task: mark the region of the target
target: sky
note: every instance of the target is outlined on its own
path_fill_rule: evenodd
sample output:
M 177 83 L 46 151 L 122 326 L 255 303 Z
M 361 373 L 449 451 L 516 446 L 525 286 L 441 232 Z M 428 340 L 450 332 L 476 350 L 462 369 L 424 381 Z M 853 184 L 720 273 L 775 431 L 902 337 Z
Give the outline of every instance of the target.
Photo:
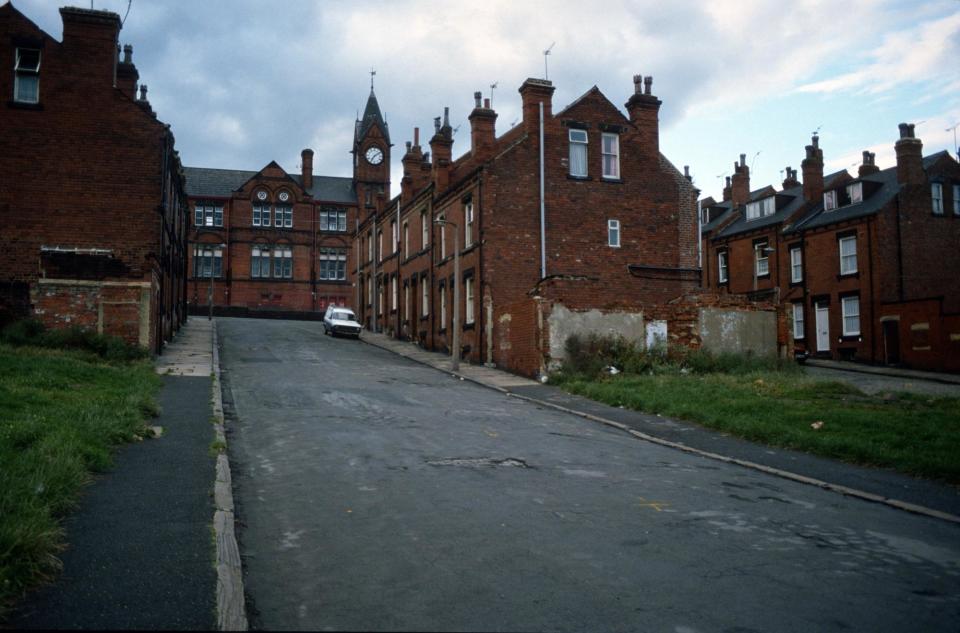
M 128 0 L 107 0 L 93 0 L 93 7 L 127 16 L 119 40 L 134 47 L 133 58 L 158 117 L 171 125 L 185 166 L 258 170 L 274 159 L 289 172 L 299 173 L 301 149 L 314 149 L 314 174 L 350 177 L 353 123 L 366 104 L 373 70 L 377 98 L 391 131 L 393 195 L 398 194 L 404 145 L 418 126 L 425 151 L 435 118 L 448 106 L 455 133 L 454 158 L 470 149 L 469 115 L 475 90 L 492 99 L 499 136 L 520 120 L 519 87 L 527 77 L 549 78 L 556 88 L 552 105 L 556 113 L 596 85 L 621 110 L 632 92 L 634 74 L 653 75 L 653 93 L 660 98 L 660 151 L 680 170 L 686 164 L 703 195 L 720 199 L 724 180 L 742 153 L 751 169 L 751 189 L 782 182 L 786 165 L 798 169 L 814 130 L 819 133 L 827 174 L 844 168 L 855 174 L 864 150 L 874 151 L 880 168 L 894 167 L 899 122 L 915 123 L 926 154 L 955 149 L 954 134 L 960 121 L 960 0 L 712 0 L 606 0 L 602 6 L 575 1 L 283 0 Z M 57 40 L 63 36 L 56 0 L 13 0 L 13 5 Z M 75 5 L 90 9 L 89 0 L 76 0 Z

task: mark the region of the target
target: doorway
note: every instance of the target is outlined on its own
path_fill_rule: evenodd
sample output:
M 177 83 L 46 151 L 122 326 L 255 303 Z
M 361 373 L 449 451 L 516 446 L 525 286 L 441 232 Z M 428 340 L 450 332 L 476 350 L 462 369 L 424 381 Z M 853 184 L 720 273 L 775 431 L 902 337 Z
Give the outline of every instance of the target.
M 900 364 L 899 327 L 899 320 L 890 319 L 882 322 L 882 328 L 884 347 L 884 363 L 890 365 Z
M 817 352 L 830 352 L 829 325 L 829 303 L 817 303 L 815 307 L 815 316 L 816 334 Z

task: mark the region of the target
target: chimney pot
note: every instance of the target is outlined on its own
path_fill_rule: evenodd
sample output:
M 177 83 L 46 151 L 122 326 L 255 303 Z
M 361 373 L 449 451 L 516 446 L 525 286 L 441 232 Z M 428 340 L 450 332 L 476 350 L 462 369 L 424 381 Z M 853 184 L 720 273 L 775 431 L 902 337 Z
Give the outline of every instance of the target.
M 653 79 L 652 76 L 645 76 L 644 79 L 644 94 L 651 95 L 652 83 Z
M 490 100 L 489 98 L 485 98 L 483 102 L 484 104 L 484 108 L 486 109 L 490 109 Z
M 405 145 L 406 145 L 406 151 L 409 152 L 411 151 L 412 147 L 412 143 L 411 141 L 407 141 Z
M 691 177 L 689 169 L 689 165 L 684 165 L 684 175 L 687 180 L 691 180 Z
M 819 148 L 819 139 L 818 135 L 814 134 L 812 137 L 812 144 L 813 148 Z
M 745 159 L 746 155 L 744 154 L 740 154 L 740 166 L 745 166 Z
M 434 117 L 434 121 L 435 133 L 439 134 L 441 125 L 441 117 Z
M 124 57 L 123 58 L 123 63 L 128 63 L 126 64 L 132 63 L 132 59 L 133 47 L 129 44 L 125 44 L 123 48 Z
M 443 124 L 444 127 L 449 127 L 449 107 L 444 107 Z
M 147 99 L 147 94 L 148 88 L 145 84 L 141 84 L 140 87 L 140 96 L 139 100 L 142 101 L 146 101 Z
M 418 148 L 420 144 L 419 139 L 419 127 L 415 127 L 414 130 L 414 143 L 413 141 L 414 146 L 418 146 Z
M 481 105 L 481 92 L 477 90 L 474 94 L 475 102 L 475 107 L 480 109 Z
M 638 74 L 633 76 L 633 80 L 635 89 L 635 94 L 642 94 L 642 90 L 641 85 L 643 80 L 642 76 Z

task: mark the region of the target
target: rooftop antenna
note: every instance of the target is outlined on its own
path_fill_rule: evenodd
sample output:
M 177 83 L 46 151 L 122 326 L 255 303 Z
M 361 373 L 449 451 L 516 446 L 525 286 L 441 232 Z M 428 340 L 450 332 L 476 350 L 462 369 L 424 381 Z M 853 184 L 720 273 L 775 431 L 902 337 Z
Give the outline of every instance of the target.
M 452 135 L 455 135 L 461 126 L 463 124 L 461 123 L 454 127 L 452 131 Z
M 751 162 L 751 173 L 754 171 L 754 167 L 756 158 L 761 154 L 761 151 L 758 151 L 754 156 Z
M 132 4 L 132 0 L 128 0 L 128 5 L 124 16 L 122 20 L 121 21 L 121 28 L 122 28 L 129 14 Z M 91 4 L 92 4 L 92 0 L 91 0 Z
M 958 160 L 960 160 L 960 148 L 957 144 L 957 129 L 960 125 L 960 121 L 951 127 L 944 129 L 948 132 L 953 131 L 955 152 L 957 155 Z
M 510 125 L 511 127 L 511 128 L 516 125 L 516 124 L 519 120 L 519 118 L 517 118 L 512 121 Z
M 814 136 L 818 135 L 819 132 L 822 127 L 822 124 L 821 124 L 813 131 L 811 135 Z
M 554 41 L 547 49 L 543 51 L 545 68 L 545 74 L 544 79 L 548 81 L 548 68 L 547 57 L 550 55 L 551 51 L 555 44 Z
M 490 85 L 491 92 L 490 95 L 490 104 L 491 110 L 493 107 L 493 91 L 497 88 L 498 84 L 498 81 L 495 81 L 494 83 Z

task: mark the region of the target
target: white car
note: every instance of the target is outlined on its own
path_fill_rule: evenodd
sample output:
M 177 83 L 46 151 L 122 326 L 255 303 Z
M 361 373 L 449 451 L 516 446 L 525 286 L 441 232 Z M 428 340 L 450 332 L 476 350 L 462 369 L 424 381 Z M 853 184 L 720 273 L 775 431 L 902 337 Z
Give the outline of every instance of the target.
M 359 338 L 362 328 L 361 324 L 357 321 L 355 313 L 348 308 L 340 306 L 329 306 L 326 311 L 323 320 L 324 333 L 330 335 L 345 335 Z

